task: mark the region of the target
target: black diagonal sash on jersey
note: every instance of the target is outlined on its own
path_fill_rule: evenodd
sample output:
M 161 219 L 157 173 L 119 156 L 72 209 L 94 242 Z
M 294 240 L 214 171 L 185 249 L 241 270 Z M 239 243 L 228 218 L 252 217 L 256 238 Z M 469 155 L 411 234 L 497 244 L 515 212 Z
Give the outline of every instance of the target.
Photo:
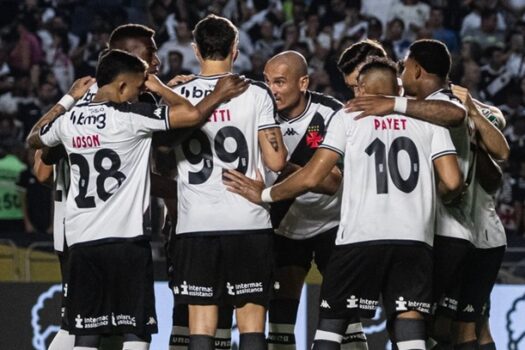
M 319 113 L 315 113 L 302 138 L 298 143 L 291 156 L 288 162 L 296 164 L 302 167 L 309 161 L 323 140 L 326 132 L 325 120 Z M 273 228 L 278 228 L 295 199 L 291 199 L 274 203 L 271 206 L 270 214 Z M 283 179 L 279 178 L 275 181 L 278 182 Z

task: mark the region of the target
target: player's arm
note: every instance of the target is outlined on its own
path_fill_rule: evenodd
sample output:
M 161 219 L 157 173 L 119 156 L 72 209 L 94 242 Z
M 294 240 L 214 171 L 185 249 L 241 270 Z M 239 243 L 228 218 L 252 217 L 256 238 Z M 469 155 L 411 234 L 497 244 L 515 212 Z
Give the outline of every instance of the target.
M 154 75 L 150 74 L 145 83 L 146 88 L 151 91 L 158 94 L 169 107 L 169 125 L 171 129 L 175 128 L 190 127 L 198 125 L 204 122 L 215 109 L 221 104 L 241 94 L 248 88 L 249 84 L 245 79 L 233 74 L 220 78 L 217 83 L 214 90 L 196 105 L 192 105 L 187 99 L 177 94 L 164 84 Z
M 459 168 L 457 156 L 454 154 L 447 154 L 433 160 L 434 167 L 439 178 L 438 187 L 438 192 L 445 203 L 451 202 L 463 192 L 464 184 L 463 176 Z
M 33 173 L 34 171 L 35 176 L 39 182 L 48 185 L 52 183 L 53 173 L 53 166 L 45 164 L 42 160 L 42 149 L 38 149 L 35 153 L 34 158 Z
M 40 131 L 43 126 L 52 123 L 57 118 L 73 106 L 75 102 L 79 100 L 89 89 L 95 82 L 95 79 L 89 76 L 86 76 L 75 81 L 66 95 L 45 114 L 35 123 L 28 135 L 26 141 L 29 147 L 38 149 L 45 146 L 40 137 Z
M 224 182 L 229 191 L 239 194 L 254 203 L 260 204 L 264 202 L 274 202 L 293 198 L 310 191 L 327 177 L 339 159 L 339 153 L 325 148 L 319 148 L 307 164 L 302 168 L 283 181 L 264 190 L 264 183 L 261 181 L 260 174 L 256 180 L 249 179 L 241 173 L 233 170 L 224 173 L 225 178 Z M 263 189 L 266 195 L 262 198 Z
M 345 108 L 345 112 L 363 112 L 354 119 L 358 119 L 372 115 L 385 115 L 393 113 L 401 113 L 417 119 L 423 120 L 441 126 L 450 127 L 459 125 L 465 119 L 465 111 L 461 108 L 447 101 L 439 100 L 422 100 L 406 99 L 406 109 L 405 113 L 395 110 L 395 98 L 383 96 L 362 96 L 353 99 L 346 103 Z M 405 99 L 404 97 L 397 97 L 400 99 Z
M 476 168 L 476 176 L 481 186 L 486 192 L 490 194 L 494 194 L 502 185 L 503 173 L 501 167 L 492 159 L 488 153 L 484 148 L 480 147 L 477 151 Z
M 311 191 L 316 193 L 332 195 L 336 193 L 342 181 L 343 176 L 341 171 L 336 164 L 326 178 L 323 179 L 321 183 L 314 187 Z M 281 182 L 295 172 L 301 169 L 299 165 L 289 162 L 288 162 L 275 182 Z
M 471 118 L 475 125 L 475 128 L 479 136 L 480 141 L 482 142 L 490 156 L 497 160 L 507 160 L 510 153 L 510 148 L 504 135 L 491 121 L 484 116 L 469 93 L 466 103 Z
M 160 198 L 167 199 L 175 198 L 177 194 L 177 190 L 176 189 L 177 185 L 176 181 L 164 176 L 151 172 L 150 175 L 151 182 L 150 193 L 152 196 Z
M 258 131 L 258 141 L 261 151 L 263 161 L 266 167 L 275 172 L 281 171 L 286 166 L 287 150 L 285 146 L 280 128 L 277 126 L 275 127 L 267 128 Z

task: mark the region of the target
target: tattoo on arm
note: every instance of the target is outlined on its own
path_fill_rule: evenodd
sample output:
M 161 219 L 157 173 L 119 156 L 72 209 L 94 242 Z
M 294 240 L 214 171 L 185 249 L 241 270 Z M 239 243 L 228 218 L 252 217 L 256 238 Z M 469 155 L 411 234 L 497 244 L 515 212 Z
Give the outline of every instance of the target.
M 275 151 L 278 152 L 279 150 L 279 146 L 275 130 L 264 130 L 264 133 L 267 140 Z

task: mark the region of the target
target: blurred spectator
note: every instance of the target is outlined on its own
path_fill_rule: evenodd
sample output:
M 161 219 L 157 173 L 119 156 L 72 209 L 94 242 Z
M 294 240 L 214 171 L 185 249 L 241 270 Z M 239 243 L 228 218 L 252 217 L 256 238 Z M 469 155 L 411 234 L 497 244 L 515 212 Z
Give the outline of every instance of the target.
M 22 205 L 20 195 L 17 188 L 16 183 L 22 171 L 26 170 L 26 165 L 16 156 L 12 153 L 8 153 L 13 144 L 6 146 L 6 140 L 1 140 L 0 151 L 0 232 L 4 233 L 19 232 L 23 232 L 24 230 Z M 0 135 L 5 134 L 9 134 L 11 126 L 12 126 L 7 118 L 0 118 Z
M 183 69 L 183 55 L 178 51 L 170 51 L 168 54 L 168 63 L 167 61 L 168 72 L 162 75 L 160 79 L 164 82 L 167 82 L 174 77 L 178 75 L 187 75 L 192 73 L 188 70 Z
M 374 17 L 370 17 L 368 20 L 368 31 L 367 38 L 373 40 L 379 41 L 382 39 L 383 35 L 383 26 L 381 22 L 378 18 Z
M 504 31 L 497 29 L 497 14 L 490 10 L 484 10 L 481 14 L 481 24 L 480 28 L 474 29 L 470 29 L 464 32 L 462 36 L 463 40 L 470 40 L 475 42 L 479 44 L 482 50 L 484 50 L 491 46 L 495 46 L 499 45 L 501 46 L 504 42 Z
M 405 56 L 411 43 L 411 42 L 403 37 L 405 26 L 404 22 L 398 18 L 393 18 L 388 24 L 385 41 L 390 43 L 392 46 L 394 55 L 393 58 L 395 60 L 403 59 Z
M 506 26 L 504 18 L 502 14 L 494 7 L 495 3 L 490 0 L 474 0 L 472 3 L 472 10 L 469 14 L 465 16 L 462 23 L 460 32 L 460 36 L 463 37 L 470 31 L 480 30 L 482 23 L 482 13 L 492 13 L 496 15 L 496 26 L 497 30 L 502 31 L 506 30 Z
M 441 41 L 445 43 L 451 53 L 457 53 L 459 50 L 458 40 L 457 35 L 453 31 L 448 29 L 444 27 L 444 12 L 443 8 L 434 6 L 431 9 L 428 21 L 426 27 L 430 30 L 432 34 L 432 38 Z
M 488 100 L 497 105 L 503 104 L 505 100 L 505 94 L 506 88 L 512 81 L 512 77 L 505 64 L 506 62 L 506 56 L 503 48 L 498 46 L 491 46 L 486 51 L 486 57 L 488 57 L 488 63 L 481 68 L 481 86 L 483 100 Z
M 414 40 L 420 28 L 424 27 L 425 24 L 429 18 L 430 12 L 430 6 L 422 1 L 416 0 L 402 0 L 399 2 L 394 4 L 391 8 L 389 19 L 397 18 L 402 19 L 404 22 L 406 32 L 405 33 L 405 37 L 410 40 Z
M 241 71 L 247 78 L 252 79 L 258 81 L 264 81 L 264 77 L 263 73 L 265 65 L 267 59 L 261 51 L 255 51 L 251 56 L 250 60 L 251 64 L 251 69 L 249 70 Z
M 267 59 L 274 55 L 276 48 L 282 45 L 281 41 L 274 37 L 274 27 L 273 23 L 269 20 L 266 19 L 261 22 L 259 30 L 260 37 L 256 42 L 255 40 L 254 49 L 263 53 L 263 54 Z
M 359 9 L 358 5 L 347 5 L 345 9 L 345 18 L 342 20 L 333 24 L 333 39 L 337 42 L 346 36 L 355 38 L 355 40 L 361 40 L 367 38 L 368 27 L 368 23 L 360 18 Z
M 361 9 L 361 15 L 368 17 L 376 17 L 381 23 L 384 29 L 386 29 L 386 25 L 390 18 L 390 10 L 395 2 L 399 0 L 367 0 L 362 2 Z
M 183 56 L 183 69 L 187 70 L 195 74 L 199 73 L 200 67 L 199 63 L 194 53 L 192 45 L 192 34 L 186 21 L 178 21 L 176 29 L 176 39 L 165 42 L 160 48 L 158 52 L 158 55 L 161 62 L 161 67 L 160 67 L 162 74 L 167 74 L 169 69 L 168 62 L 168 54 L 172 51 L 179 51 Z
M 510 44 L 508 59 L 506 64 L 508 70 L 511 74 L 514 79 L 518 79 L 522 78 L 525 74 L 525 67 L 524 63 L 525 53 L 524 37 L 523 33 L 517 31 L 513 31 L 510 35 L 508 41 Z
M 68 91 L 74 80 L 75 76 L 73 64 L 69 56 L 70 46 L 70 42 L 68 39 L 68 32 L 64 29 L 58 29 L 52 32 L 53 42 L 52 46 L 46 53 L 46 60 L 53 72 L 56 78 L 61 91 Z
M 34 156 L 34 151 L 28 151 L 26 160 L 28 165 L 26 169 L 21 172 L 17 184 L 18 189 L 20 193 L 21 203 L 23 214 L 24 230 L 28 233 L 52 233 L 52 197 L 51 188 L 40 183 L 35 176 L 33 172 Z
M 17 39 L 16 43 L 9 56 L 9 64 L 12 69 L 24 72 L 28 72 L 32 66 L 39 63 L 43 60 L 44 56 L 41 45 L 34 32 L 33 21 L 28 15 L 22 18 L 19 18 L 15 26 Z

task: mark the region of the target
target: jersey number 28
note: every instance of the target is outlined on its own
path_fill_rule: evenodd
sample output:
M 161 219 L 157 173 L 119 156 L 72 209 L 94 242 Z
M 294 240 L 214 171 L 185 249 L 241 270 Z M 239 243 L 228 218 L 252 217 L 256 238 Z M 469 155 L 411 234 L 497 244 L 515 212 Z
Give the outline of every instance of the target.
M 102 200 L 105 201 L 111 197 L 113 193 L 107 192 L 105 188 L 105 180 L 109 178 L 114 178 L 118 183 L 119 188 L 126 178 L 126 176 L 119 170 L 121 163 L 120 158 L 116 152 L 110 149 L 101 149 L 95 153 L 93 161 L 94 168 L 98 173 L 96 180 L 96 189 L 98 197 Z M 80 154 L 75 153 L 71 153 L 69 157 L 71 166 L 76 165 L 79 169 L 80 175 L 78 187 L 79 191 L 78 195 L 74 198 L 78 208 L 93 208 L 96 206 L 94 196 L 87 196 L 90 174 L 90 166 L 87 159 Z M 103 163 L 104 159 L 109 159 L 110 163 L 109 168 L 105 168 L 102 163 Z

